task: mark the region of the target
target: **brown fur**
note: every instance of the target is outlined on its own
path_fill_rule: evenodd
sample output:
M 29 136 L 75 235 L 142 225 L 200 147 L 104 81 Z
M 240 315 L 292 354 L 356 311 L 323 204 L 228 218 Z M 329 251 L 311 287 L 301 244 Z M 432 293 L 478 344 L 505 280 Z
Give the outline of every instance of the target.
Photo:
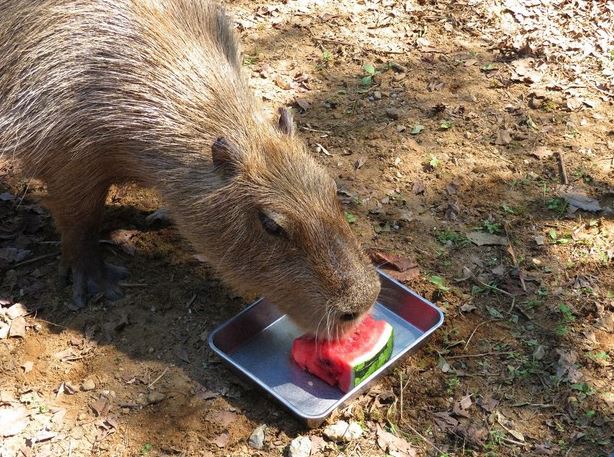
M 309 155 L 301 141 L 291 132 L 291 120 L 283 111 L 279 128 L 268 122 L 241 74 L 238 47 L 230 22 L 220 7 L 203 0 L 0 0 L 0 153 L 21 159 L 30 175 L 45 180 L 49 189 L 48 203 L 63 239 L 64 264 L 72 269 L 76 301 L 84 302 L 85 286 L 98 285 L 111 299 L 120 295 L 115 282 L 122 273 L 104 264 L 97 245 L 98 231 L 107 190 L 111 184 L 132 180 L 158 189 L 180 230 L 234 288 L 243 293 L 266 295 L 304 328 L 314 331 L 346 328 L 338 319 L 342 313 L 363 313 L 375 300 L 380 289 L 376 273 L 360 249 L 337 203 L 335 183 Z M 266 214 L 284 230 L 281 236 L 272 235 L 264 229 L 260 213 Z

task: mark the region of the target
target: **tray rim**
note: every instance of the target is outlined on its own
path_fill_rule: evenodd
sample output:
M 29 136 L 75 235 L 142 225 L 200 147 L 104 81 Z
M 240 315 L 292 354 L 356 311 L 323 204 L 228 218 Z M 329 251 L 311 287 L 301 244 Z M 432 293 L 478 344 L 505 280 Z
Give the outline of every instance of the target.
M 322 413 L 318 415 L 305 414 L 289 403 L 286 399 L 270 389 L 256 377 L 235 362 L 220 348 L 215 344 L 214 339 L 216 335 L 233 321 L 249 311 L 265 299 L 264 297 L 258 298 L 244 309 L 215 328 L 208 334 L 208 343 L 210 348 L 226 363 L 246 377 L 265 392 L 273 397 L 293 413 L 294 415 L 307 421 L 317 421 L 322 420 L 329 416 L 334 410 L 338 408 L 367 386 L 371 382 L 379 377 L 385 370 L 389 368 L 412 349 L 420 347 L 431 335 L 435 331 L 443 324 L 445 316 L 444 312 L 434 304 L 394 278 L 377 268 L 377 272 L 385 278 L 431 307 L 439 316 L 438 321 L 428 330 L 415 340 L 413 344 L 407 347 L 389 360 L 385 365 L 381 367 L 370 376 L 366 384 L 356 387 L 345 394 Z M 287 315 L 283 314 L 269 324 L 266 329 Z M 389 310 L 395 314 L 393 310 Z

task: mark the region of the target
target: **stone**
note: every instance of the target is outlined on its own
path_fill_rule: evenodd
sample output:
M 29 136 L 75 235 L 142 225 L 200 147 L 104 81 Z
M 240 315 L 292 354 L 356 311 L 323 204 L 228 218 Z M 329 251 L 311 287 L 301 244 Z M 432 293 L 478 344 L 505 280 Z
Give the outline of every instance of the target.
M 352 421 L 348 422 L 341 420 L 333 424 L 328 426 L 323 430 L 323 434 L 328 438 L 335 441 L 340 441 L 349 442 L 360 437 L 362 435 L 363 431 L 360 425 L 356 422 Z
M 84 391 L 89 391 L 94 390 L 96 386 L 93 380 L 91 379 L 85 379 L 81 385 L 81 390 Z
M 310 454 L 312 445 L 311 440 L 307 437 L 303 436 L 299 436 L 294 439 L 291 442 L 288 449 L 288 457 L 308 457 Z
M 255 428 L 249 438 L 249 445 L 253 448 L 258 450 L 262 449 L 264 445 L 266 425 L 263 424 Z

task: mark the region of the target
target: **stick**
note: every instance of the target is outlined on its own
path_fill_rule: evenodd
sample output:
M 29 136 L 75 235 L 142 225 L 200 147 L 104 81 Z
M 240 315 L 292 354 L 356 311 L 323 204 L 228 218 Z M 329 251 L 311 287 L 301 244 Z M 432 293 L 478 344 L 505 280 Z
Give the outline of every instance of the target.
M 518 270 L 519 277 L 523 291 L 527 292 L 526 284 L 525 283 L 523 273 L 517 260 L 514 249 L 510 241 L 507 247 L 507 251 L 510 255 L 515 266 Z M 504 226 L 506 234 L 508 240 L 512 240 L 511 239 L 507 222 Z
M 476 354 L 469 354 L 459 355 L 447 356 L 446 359 L 448 360 L 466 358 L 472 358 L 488 356 L 501 355 L 505 355 L 514 354 L 514 351 L 503 351 L 501 352 L 488 352 Z
M 497 287 L 489 284 L 487 284 L 480 280 L 476 277 L 474 277 L 475 280 L 483 286 L 490 289 L 495 290 L 506 295 L 510 297 L 515 298 L 515 296 L 509 292 L 508 292 Z
M 428 444 L 441 454 L 444 454 L 444 452 L 429 440 L 425 437 L 412 426 L 408 423 L 404 424 L 413 432 Z
M 312 39 L 317 42 L 331 43 L 345 46 L 363 48 L 361 49 L 376 53 L 393 54 L 406 54 L 410 51 L 398 51 L 386 50 L 374 48 L 367 46 L 361 46 L 360 44 L 352 43 L 345 41 L 334 39 L 319 37 L 312 35 Z
M 563 153 L 559 151 L 556 155 L 558 162 L 560 178 L 561 184 L 566 185 L 570 184 L 569 183 L 563 156 Z
M 152 389 L 150 388 L 157 382 L 165 375 L 169 368 L 167 366 L 164 371 L 153 381 L 147 386 L 148 389 Z
M 56 253 L 51 253 L 42 255 L 29 259 L 23 261 L 15 264 L 10 268 L 16 268 L 28 265 L 36 262 L 42 260 L 49 258 L 58 256 L 60 252 L 54 252 Z
M 480 327 L 485 324 L 496 321 L 495 319 L 491 319 L 491 320 L 484 321 L 477 325 L 474 329 L 464 346 L 463 350 L 464 352 L 467 348 L 472 338 L 478 329 Z

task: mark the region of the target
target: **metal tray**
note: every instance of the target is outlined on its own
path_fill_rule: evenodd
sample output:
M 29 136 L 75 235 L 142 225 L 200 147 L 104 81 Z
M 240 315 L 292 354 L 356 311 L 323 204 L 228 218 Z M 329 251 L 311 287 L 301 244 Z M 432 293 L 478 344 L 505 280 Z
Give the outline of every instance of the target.
M 240 313 L 211 332 L 209 336 L 209 346 L 236 371 L 254 382 L 281 403 L 310 427 L 317 427 L 335 410 L 364 390 L 371 381 L 380 376 L 401 357 L 415 351 L 443 323 L 444 315 L 437 307 L 387 275 L 379 271 L 383 287 L 373 312 L 375 318 L 387 320 L 394 327 L 394 342 L 392 356 L 386 364 L 350 392 L 344 393 L 299 368 L 291 361 L 290 351 L 293 340 L 303 333 L 289 319 L 265 299 L 259 299 Z

